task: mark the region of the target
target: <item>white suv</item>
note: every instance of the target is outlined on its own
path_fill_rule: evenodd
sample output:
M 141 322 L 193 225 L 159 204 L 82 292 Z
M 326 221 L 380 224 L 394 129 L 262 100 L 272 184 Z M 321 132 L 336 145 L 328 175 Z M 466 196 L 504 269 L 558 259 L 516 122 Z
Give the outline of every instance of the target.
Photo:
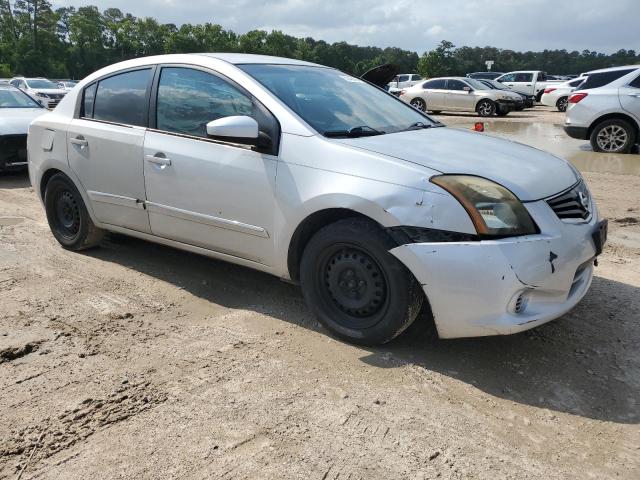
M 51 81 L 45 78 L 30 78 L 18 77 L 12 79 L 9 83 L 35 98 L 45 107 L 51 109 L 55 108 L 64 96 L 66 95 L 67 91 L 58 84 Z
M 640 66 L 624 66 L 593 71 L 586 74 L 589 78 L 570 96 L 564 130 L 571 137 L 585 140 L 589 139 L 594 151 L 610 153 L 629 153 L 640 137 Z

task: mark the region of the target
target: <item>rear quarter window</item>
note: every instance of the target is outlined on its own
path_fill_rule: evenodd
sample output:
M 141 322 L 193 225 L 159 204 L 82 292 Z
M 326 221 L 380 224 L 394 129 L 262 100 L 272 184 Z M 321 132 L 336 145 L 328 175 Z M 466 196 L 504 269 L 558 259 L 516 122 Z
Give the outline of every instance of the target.
M 619 70 L 606 72 L 593 73 L 589 75 L 585 82 L 581 85 L 580 90 L 592 89 L 604 86 L 632 72 L 634 69 L 627 69 L 623 70 Z
M 93 105 L 93 119 L 137 126 L 147 126 L 147 92 L 151 79 L 151 69 L 144 69 L 118 74 L 102 80 L 98 84 Z
M 630 82 L 629 86 L 636 88 L 640 88 L 640 76 L 639 76 L 634 79 L 634 80 Z

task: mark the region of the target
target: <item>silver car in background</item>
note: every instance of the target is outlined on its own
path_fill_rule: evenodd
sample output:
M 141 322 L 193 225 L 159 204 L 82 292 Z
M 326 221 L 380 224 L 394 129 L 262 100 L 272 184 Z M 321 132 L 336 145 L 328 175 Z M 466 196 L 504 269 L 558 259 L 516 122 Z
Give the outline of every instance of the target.
M 523 103 L 522 97 L 515 92 L 492 89 L 478 80 L 460 77 L 447 77 L 445 78 L 436 78 L 420 83 L 401 92 L 400 99 L 408 103 L 423 112 L 430 111 L 437 114 L 443 111 L 452 111 L 475 112 L 480 116 L 487 117 L 495 115 L 502 116 L 506 115 L 511 111 L 521 107 Z

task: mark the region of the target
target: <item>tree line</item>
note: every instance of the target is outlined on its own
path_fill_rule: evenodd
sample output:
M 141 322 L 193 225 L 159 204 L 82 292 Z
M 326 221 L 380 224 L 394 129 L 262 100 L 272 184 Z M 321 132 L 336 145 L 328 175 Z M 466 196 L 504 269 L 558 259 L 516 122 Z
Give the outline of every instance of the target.
M 309 37 L 299 38 L 277 31 L 253 30 L 241 35 L 213 23 L 175 25 L 171 23 L 161 23 L 151 17 L 139 18 L 115 8 L 100 10 L 94 6 L 54 8 L 49 0 L 0 0 L 0 77 L 19 75 L 79 79 L 102 67 L 119 61 L 142 56 L 171 53 L 214 52 L 234 52 L 264 54 L 295 58 L 331 66 L 353 74 L 361 74 L 373 67 L 385 63 L 395 63 L 405 73 L 418 72 L 426 77 L 446 75 L 462 75 L 468 72 L 485 70 L 485 60 L 495 60 L 493 70 L 506 71 L 522 69 L 540 69 L 552 73 L 574 74 L 593 69 L 616 65 L 640 63 L 640 56 L 632 50 L 622 50 L 609 55 L 592 51 L 545 50 L 541 52 L 519 52 L 491 47 L 457 47 L 445 39 L 434 49 L 419 56 L 416 52 L 393 47 L 383 48 L 353 45 L 345 42 L 329 43 Z

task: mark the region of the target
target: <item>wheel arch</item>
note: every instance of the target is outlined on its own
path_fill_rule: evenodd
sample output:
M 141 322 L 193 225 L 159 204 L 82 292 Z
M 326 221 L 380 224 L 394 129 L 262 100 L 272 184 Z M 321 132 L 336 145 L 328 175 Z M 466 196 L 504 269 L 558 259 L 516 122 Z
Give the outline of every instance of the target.
M 300 277 L 300 263 L 304 249 L 314 234 L 324 227 L 344 218 L 360 218 L 368 220 L 377 225 L 382 229 L 384 228 L 381 224 L 369 216 L 355 210 L 347 208 L 327 208 L 313 212 L 310 214 L 299 223 L 289 241 L 287 257 L 287 266 L 290 279 L 295 282 L 298 282 Z
M 623 120 L 627 122 L 634 128 L 634 132 L 636 136 L 636 142 L 640 135 L 640 126 L 635 118 L 629 115 L 621 112 L 612 112 L 603 115 L 594 120 L 589 127 L 587 134 L 589 138 L 597 125 L 604 121 L 612 119 L 616 119 Z
M 79 180 L 75 175 L 73 171 L 60 169 L 53 166 L 45 169 L 43 173 L 40 176 L 39 184 L 37 187 L 37 191 L 43 203 L 44 203 L 45 194 L 47 185 L 51 179 L 57 174 L 62 174 L 73 183 L 80 194 L 91 219 L 96 226 L 101 227 L 103 226 L 97 221 L 93 210 L 93 206 L 83 186 Z

